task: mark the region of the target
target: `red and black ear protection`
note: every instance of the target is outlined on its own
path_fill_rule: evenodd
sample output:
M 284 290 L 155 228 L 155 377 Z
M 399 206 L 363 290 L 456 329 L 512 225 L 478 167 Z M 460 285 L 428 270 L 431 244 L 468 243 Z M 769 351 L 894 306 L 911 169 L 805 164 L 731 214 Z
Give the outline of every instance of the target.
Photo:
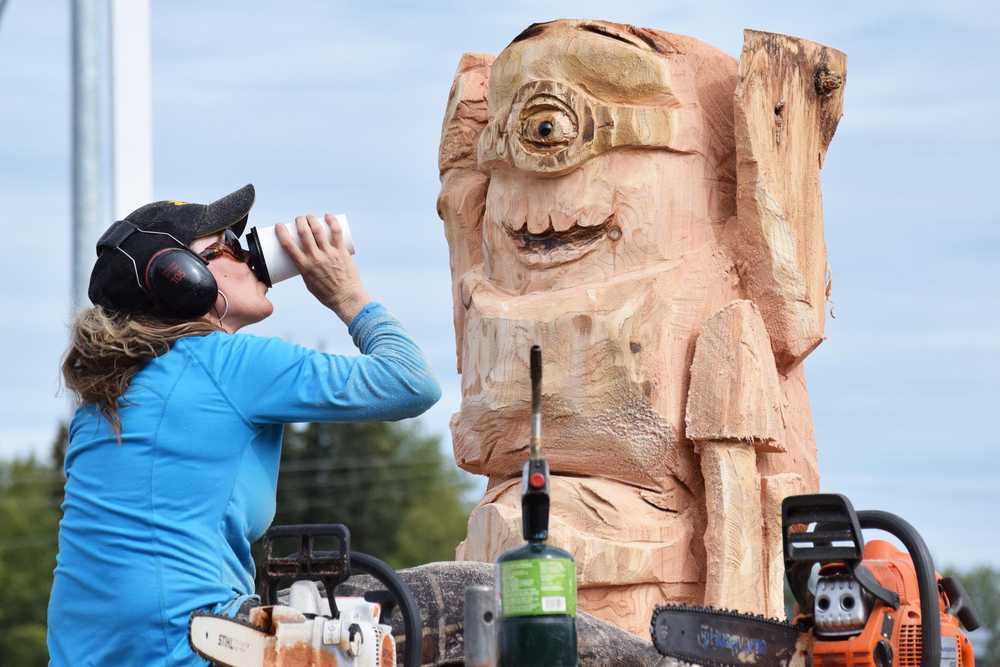
M 181 319 L 191 319 L 203 316 L 212 308 L 218 295 L 218 288 L 216 280 L 208 268 L 206 261 L 187 248 L 168 248 L 157 251 L 147 262 L 143 272 L 143 286 L 156 305 L 158 312 L 169 317 Z
M 132 263 L 137 284 L 153 303 L 155 314 L 177 319 L 194 319 L 207 314 L 213 306 L 218 295 L 218 288 L 215 278 L 208 268 L 207 261 L 193 252 L 177 238 L 170 233 L 143 229 L 127 221 L 120 221 L 105 233 L 98 243 L 99 251 L 115 250 L 125 255 Z M 137 233 L 170 238 L 178 247 L 156 248 L 156 242 L 143 247 L 138 244 L 130 244 L 140 261 L 122 247 L 122 243 Z M 148 259 L 141 263 L 142 258 L 148 255 Z

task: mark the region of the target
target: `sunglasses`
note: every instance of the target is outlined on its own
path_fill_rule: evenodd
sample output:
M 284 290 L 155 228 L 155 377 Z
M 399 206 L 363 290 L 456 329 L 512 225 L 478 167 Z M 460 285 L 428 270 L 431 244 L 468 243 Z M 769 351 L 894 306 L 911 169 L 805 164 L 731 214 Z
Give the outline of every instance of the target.
M 246 263 L 249 258 L 249 253 L 241 247 L 238 237 L 230 229 L 226 229 L 221 240 L 212 244 L 199 253 L 200 257 L 207 262 L 217 258 L 223 255 L 227 255 L 235 260 L 239 262 Z

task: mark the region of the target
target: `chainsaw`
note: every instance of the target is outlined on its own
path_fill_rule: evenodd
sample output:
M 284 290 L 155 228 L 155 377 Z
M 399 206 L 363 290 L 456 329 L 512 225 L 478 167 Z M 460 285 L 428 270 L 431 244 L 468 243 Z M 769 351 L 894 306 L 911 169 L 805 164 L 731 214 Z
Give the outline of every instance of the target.
M 786 578 L 799 610 L 792 623 L 733 611 L 678 605 L 661 605 L 655 609 L 650 627 L 654 646 L 663 655 L 713 667 L 788 667 L 793 664 L 810 664 L 814 667 L 974 667 L 974 651 L 965 634 L 980 626 L 960 581 L 937 574 L 925 543 L 913 527 L 898 516 L 882 511 L 855 511 L 847 497 L 833 494 L 790 496 L 782 504 L 783 543 Z M 865 545 L 862 529 L 883 530 L 898 539 L 907 551 L 902 552 L 886 541 L 874 540 Z
M 397 604 L 402 614 L 405 636 L 404 667 L 418 667 L 421 663 L 421 637 L 420 614 L 410 591 L 387 564 L 371 556 L 350 550 L 350 535 L 346 526 L 338 524 L 278 526 L 270 529 L 263 540 L 265 560 L 260 589 L 263 604 L 233 618 L 200 611 L 192 613 L 189 623 L 188 638 L 193 650 L 214 665 L 225 667 L 396 667 L 396 648 L 390 618 Z M 356 571 L 370 574 L 388 589 L 366 593 L 363 597 L 337 597 L 333 591 Z M 277 540 L 292 540 L 297 549 L 289 555 L 274 556 L 274 545 Z M 291 586 L 279 605 L 278 586 L 290 582 Z M 322 595 L 317 582 L 322 582 L 327 596 Z

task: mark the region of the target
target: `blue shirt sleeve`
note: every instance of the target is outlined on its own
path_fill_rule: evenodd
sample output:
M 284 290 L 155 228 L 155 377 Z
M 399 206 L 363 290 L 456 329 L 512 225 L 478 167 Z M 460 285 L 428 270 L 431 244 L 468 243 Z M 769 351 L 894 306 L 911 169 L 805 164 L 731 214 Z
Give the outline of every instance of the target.
M 418 416 L 440 399 L 440 389 L 420 349 L 382 305 L 373 302 L 366 305 L 349 326 L 349 333 L 361 352 L 360 356 L 335 355 L 308 349 L 277 338 L 266 338 L 243 334 L 217 335 L 220 345 L 210 353 L 211 359 L 203 359 L 222 391 L 245 418 L 253 424 L 305 422 L 388 421 Z

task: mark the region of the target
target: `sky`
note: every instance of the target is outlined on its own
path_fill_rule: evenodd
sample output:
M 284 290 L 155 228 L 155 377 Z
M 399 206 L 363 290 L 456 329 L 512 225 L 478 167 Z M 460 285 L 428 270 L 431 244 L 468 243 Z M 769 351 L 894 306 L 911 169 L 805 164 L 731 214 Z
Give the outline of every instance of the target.
M 849 55 L 844 114 L 822 171 L 826 238 L 834 285 L 825 341 L 806 361 L 823 490 L 847 494 L 858 509 L 885 509 L 905 517 L 921 531 L 940 565 L 1000 564 L 1000 402 L 1000 290 L 997 286 L 1000 220 L 994 206 L 998 183 L 1000 15 L 974 3 L 864 2 L 592 2 L 288 2 L 152 0 L 154 198 L 207 202 L 252 181 L 258 193 L 250 224 L 269 225 L 304 213 L 347 212 L 363 278 L 372 295 L 388 305 L 426 351 L 443 387 L 443 399 L 420 420 L 449 449 L 448 420 L 461 401 L 455 366 L 447 246 L 434 206 L 438 191 L 437 151 L 442 115 L 457 62 L 464 51 L 498 52 L 529 23 L 557 18 L 601 18 L 695 36 L 738 58 L 744 27 L 796 35 L 840 49 Z M 0 339 L 4 381 L 0 386 L 0 457 L 46 452 L 71 403 L 59 385 L 58 365 L 66 344 L 70 311 L 70 15 L 66 0 L 9 0 L 0 24 L 0 226 Z M 293 279 L 272 289 L 275 315 L 249 330 L 343 353 L 355 352 L 341 323 Z

